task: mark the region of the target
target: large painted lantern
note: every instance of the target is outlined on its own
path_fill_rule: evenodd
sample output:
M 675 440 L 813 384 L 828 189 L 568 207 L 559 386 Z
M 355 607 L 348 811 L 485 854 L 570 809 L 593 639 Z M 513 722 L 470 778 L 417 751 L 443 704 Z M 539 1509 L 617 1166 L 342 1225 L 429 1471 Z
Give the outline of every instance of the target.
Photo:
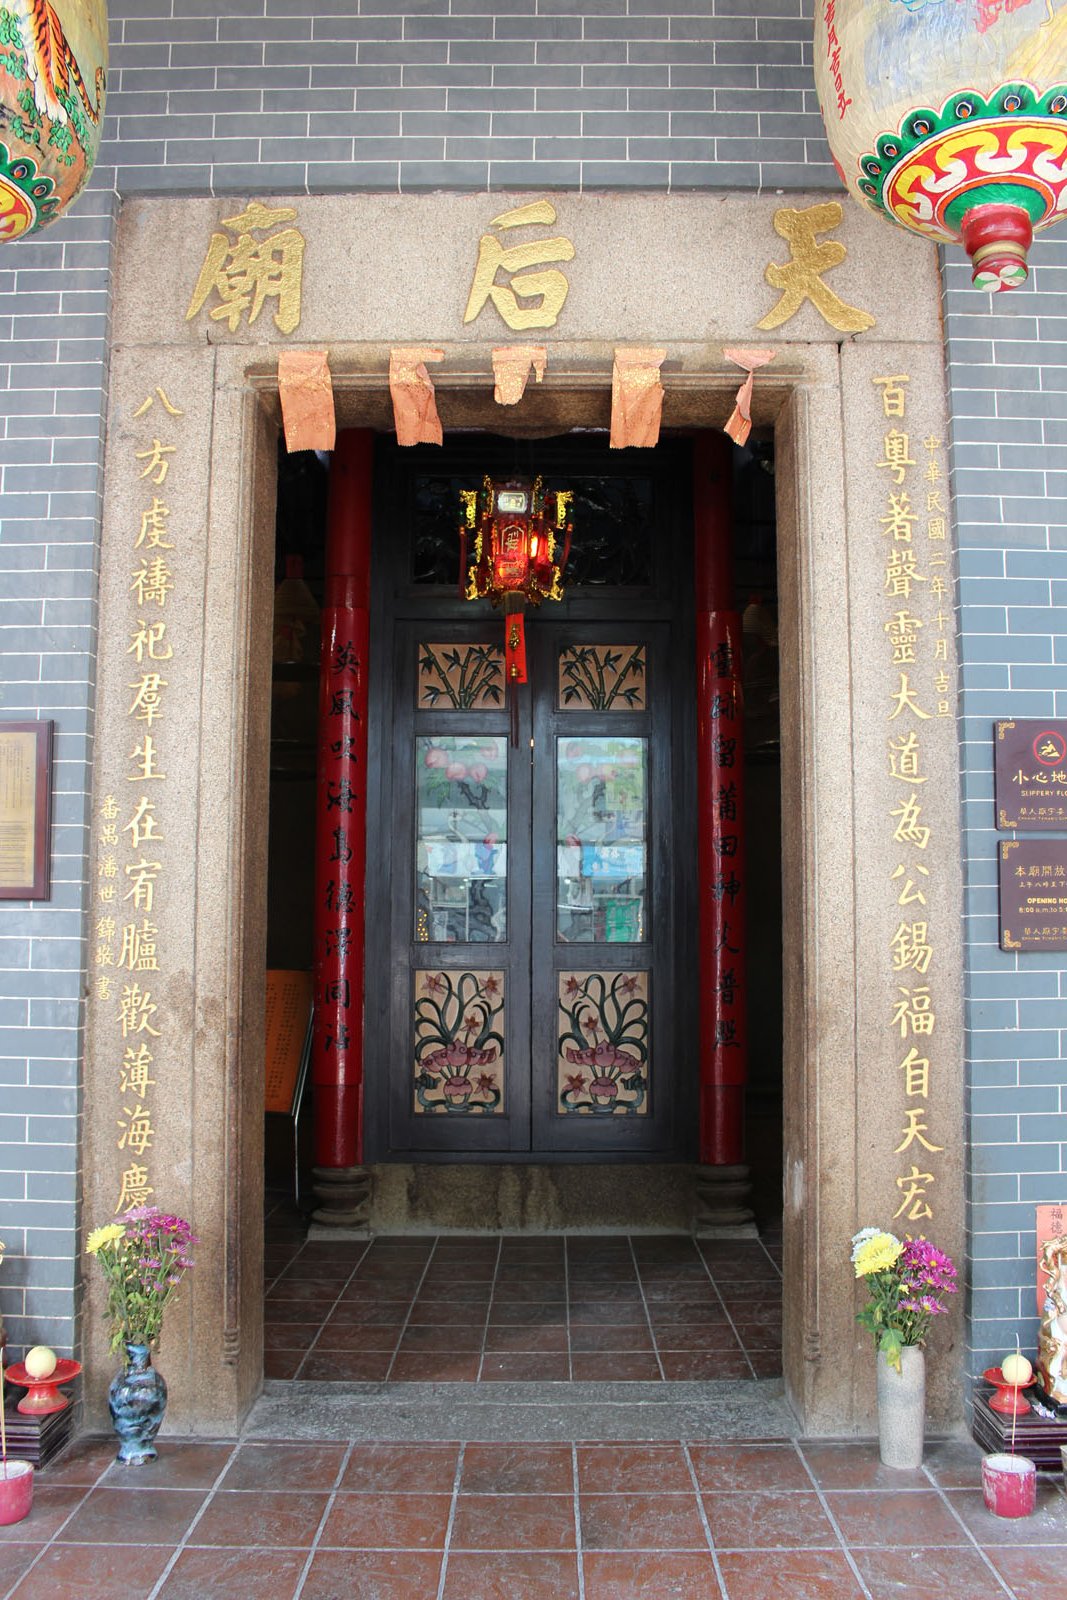
M 1027 279 L 1027 252 L 1035 230 L 1055 223 L 1067 205 L 1067 7 L 1049 0 L 818 0 L 814 57 L 817 86 L 830 147 L 841 178 L 858 199 L 893 222 L 937 242 L 962 242 L 972 259 L 974 284 L 992 291 L 1016 287 Z
M 99 144 L 104 105 L 107 58 L 107 21 L 105 0 L 0 0 L 0 240 L 14 240 L 54 221 L 77 196 L 91 172 Z

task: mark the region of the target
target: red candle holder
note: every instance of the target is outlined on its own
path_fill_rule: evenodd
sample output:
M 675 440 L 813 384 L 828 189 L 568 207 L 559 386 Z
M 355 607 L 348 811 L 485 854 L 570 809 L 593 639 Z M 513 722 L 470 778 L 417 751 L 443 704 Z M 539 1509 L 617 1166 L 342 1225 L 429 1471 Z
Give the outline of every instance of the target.
M 32 1377 L 21 1362 L 6 1368 L 5 1377 L 12 1383 L 28 1391 L 17 1403 L 17 1411 L 29 1415 L 44 1415 L 63 1410 L 69 1403 L 69 1397 L 59 1392 L 59 1385 L 70 1382 L 81 1373 L 81 1363 L 71 1359 L 59 1358 L 53 1372 L 46 1377 Z
M 1020 1391 L 1031 1386 L 1037 1381 L 1033 1375 L 1023 1384 L 1012 1384 L 1005 1379 L 1001 1367 L 985 1369 L 982 1375 L 984 1380 L 994 1386 L 996 1392 L 988 1402 L 990 1409 L 1002 1414 L 1019 1416 L 1029 1412 L 1031 1408 L 1030 1403 Z

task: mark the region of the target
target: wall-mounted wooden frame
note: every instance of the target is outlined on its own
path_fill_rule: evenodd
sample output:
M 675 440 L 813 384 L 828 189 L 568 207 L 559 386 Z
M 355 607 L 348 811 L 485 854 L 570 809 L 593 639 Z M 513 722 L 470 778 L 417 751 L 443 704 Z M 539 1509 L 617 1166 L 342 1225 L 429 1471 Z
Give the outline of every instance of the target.
M 54 726 L 53 721 L 30 721 L 22 722 L 0 722 L 0 899 L 46 899 L 50 897 L 50 834 L 52 791 L 52 757 Z

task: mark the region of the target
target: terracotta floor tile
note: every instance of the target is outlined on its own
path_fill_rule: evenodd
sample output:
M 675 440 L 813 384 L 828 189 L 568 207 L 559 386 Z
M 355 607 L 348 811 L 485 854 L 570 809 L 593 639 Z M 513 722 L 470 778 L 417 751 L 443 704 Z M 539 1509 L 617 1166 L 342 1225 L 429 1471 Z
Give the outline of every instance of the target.
M 1062 1546 L 1036 1544 L 1027 1548 L 989 1548 L 987 1553 L 994 1566 L 1011 1586 L 1019 1600 L 1052 1600 L 1063 1593 L 1065 1565 Z
M 741 1347 L 736 1333 L 726 1320 L 696 1324 L 655 1322 L 654 1326 L 656 1342 L 659 1349 L 679 1352 L 738 1351 Z
M 623 1321 L 648 1324 L 640 1300 L 629 1302 L 626 1311 L 620 1311 L 621 1303 L 617 1299 L 600 1297 L 577 1297 L 572 1295 L 569 1307 L 571 1324 L 616 1325 Z
M 470 1328 L 476 1321 L 481 1324 L 484 1314 L 481 1309 L 477 1315 L 473 1313 L 471 1304 L 463 1301 L 447 1302 L 440 1301 L 428 1302 L 416 1301 L 412 1307 L 408 1327 L 431 1325 L 443 1328 Z
M 425 1352 L 456 1354 L 467 1354 L 481 1351 L 485 1335 L 485 1317 L 476 1323 L 465 1325 L 440 1325 L 425 1323 L 409 1326 L 403 1335 L 398 1347 L 400 1354 L 413 1354 Z
M 840 1528 L 846 1543 L 865 1546 L 899 1548 L 954 1545 L 967 1543 L 966 1534 L 935 1490 L 881 1489 L 875 1491 L 827 1491 L 827 1503 Z
M 284 1350 L 295 1350 L 306 1351 L 315 1340 L 321 1328 L 321 1319 L 313 1322 L 264 1322 L 264 1348 L 269 1351 Z
M 757 1491 L 746 1493 L 716 1493 L 703 1495 L 705 1510 L 717 1549 L 741 1550 L 764 1549 L 795 1550 L 827 1547 L 838 1548 L 838 1542 L 831 1523 L 824 1513 L 815 1492 L 800 1491 L 781 1494 Z
M 565 1281 L 562 1277 L 543 1280 L 527 1281 L 497 1282 L 494 1287 L 493 1296 L 494 1302 L 503 1303 L 559 1301 L 566 1298 L 567 1292 Z
M 127 1469 L 134 1475 L 128 1487 L 95 1487 L 56 1537 L 63 1542 L 105 1543 L 123 1545 L 176 1543 L 182 1538 L 205 1499 L 204 1491 L 197 1489 L 142 1488 L 133 1486 L 146 1482 L 151 1463 L 139 1468 Z
M 386 1379 L 392 1358 L 391 1350 L 379 1351 L 358 1349 L 343 1351 L 314 1350 L 304 1358 L 296 1374 L 300 1381 L 368 1382 L 381 1382 Z
M 282 1490 L 329 1491 L 334 1487 L 345 1453 L 345 1446 L 338 1444 L 272 1443 L 266 1444 L 244 1444 L 240 1446 L 220 1486 L 224 1490 Z
M 780 1350 L 768 1350 L 764 1351 L 748 1348 L 746 1353 L 756 1379 L 769 1378 L 780 1376 L 783 1370 L 783 1358 Z M 742 1340 L 742 1347 L 746 1342 Z
M 923 1469 L 941 1488 L 981 1488 L 981 1467 L 983 1452 L 972 1440 L 947 1440 L 932 1445 L 928 1443 L 924 1452 Z
M 700 1324 L 716 1324 L 729 1325 L 729 1320 L 720 1302 L 714 1298 L 700 1300 L 688 1299 L 674 1299 L 664 1302 L 650 1302 L 648 1308 L 650 1321 L 657 1336 L 661 1336 L 661 1329 L 674 1324 L 684 1324 L 692 1326 Z
M 328 1500 L 327 1493 L 299 1492 L 246 1492 L 218 1490 L 195 1528 L 195 1543 L 199 1546 L 273 1547 L 308 1548 L 313 1541 Z
M 456 1382 L 471 1383 L 477 1380 L 481 1356 L 475 1354 L 426 1351 L 412 1354 L 398 1354 L 395 1358 L 388 1377 L 391 1382 Z
M 635 1445 L 579 1446 L 577 1452 L 579 1489 L 582 1494 L 663 1493 L 692 1493 L 692 1481 L 681 1445 L 671 1444 L 661 1446 L 634 1444 Z
M 404 1492 L 426 1494 L 452 1494 L 459 1456 L 459 1444 L 421 1445 L 402 1443 L 355 1444 L 340 1486 L 346 1491 L 387 1492 Z
M 713 1558 L 709 1552 L 692 1551 L 669 1553 L 628 1552 L 624 1553 L 589 1552 L 583 1559 L 585 1600 L 716 1600 L 720 1593 Z
M 133 1489 L 166 1488 L 180 1489 L 211 1488 L 234 1453 L 235 1444 L 231 1442 L 206 1443 L 172 1440 L 165 1436 L 158 1441 L 159 1453 L 156 1460 L 139 1467 L 113 1461 L 105 1477 L 101 1480 L 102 1486 Z
M 39 1554 L 42 1548 L 40 1544 L 26 1543 L 11 1543 L 0 1545 L 0 1593 L 6 1594 L 9 1587 L 13 1586 L 30 1564 Z
M 319 1550 L 314 1555 L 300 1600 L 435 1600 L 438 1590 L 442 1556 L 439 1552 Z
M 87 1437 L 76 1441 L 60 1458 L 37 1472 L 35 1488 L 61 1485 L 90 1486 L 99 1479 L 103 1471 L 115 1462 L 118 1442 L 114 1434 L 103 1437 Z
M 322 1548 L 365 1549 L 424 1549 L 443 1550 L 451 1503 L 451 1494 L 354 1492 L 338 1491 L 320 1541 Z
M 567 1322 L 567 1305 L 565 1301 L 533 1303 L 493 1301 L 489 1315 L 489 1326 L 514 1325 L 534 1327 L 542 1323 L 556 1325 Z
M 719 1379 L 745 1379 L 751 1377 L 751 1368 L 743 1353 L 738 1350 L 717 1350 L 677 1352 L 665 1348 L 659 1340 L 660 1358 L 667 1381 L 711 1381 Z
M 237 1600 L 291 1600 L 307 1557 L 306 1550 L 272 1550 L 187 1548 L 180 1555 L 159 1593 L 159 1600 Z
M 541 1494 L 515 1495 L 479 1495 L 461 1494 L 457 1501 L 450 1542 L 451 1550 L 480 1550 L 555 1551 L 576 1549 L 573 1497 L 569 1492 L 557 1496 Z
M 335 1305 L 325 1323 L 327 1329 L 344 1325 L 387 1327 L 399 1330 L 407 1319 L 409 1308 L 408 1302 L 379 1302 L 371 1303 L 341 1300 Z
M 804 1465 L 791 1446 L 725 1444 L 720 1446 L 692 1446 L 690 1452 L 700 1489 L 712 1492 L 728 1492 L 732 1490 L 811 1490 L 812 1484 Z
M 171 1545 L 158 1546 L 147 1543 L 137 1549 L 135 1561 L 131 1559 L 131 1548 L 107 1545 L 91 1546 L 54 1545 L 44 1550 L 40 1559 L 25 1575 L 12 1592 L 12 1600 L 114 1600 L 117 1595 L 126 1600 L 146 1600 L 172 1554 Z
M 659 1364 L 654 1353 L 650 1351 L 623 1352 L 574 1353 L 570 1359 L 573 1381 L 612 1382 L 660 1381 L 662 1376 Z
M 750 1351 L 774 1351 L 780 1353 L 782 1346 L 781 1326 L 758 1323 L 748 1323 L 731 1312 L 731 1320 L 738 1339 L 743 1348 Z
M 653 1347 L 652 1337 L 646 1321 L 642 1318 L 640 1322 L 622 1322 L 614 1324 L 580 1324 L 572 1326 L 571 1337 L 571 1349 L 577 1353 L 595 1353 L 605 1351 L 626 1351 L 630 1352 L 651 1351 Z
M 911 1471 L 884 1467 L 879 1460 L 878 1445 L 875 1441 L 817 1442 L 800 1440 L 800 1449 L 820 1488 L 854 1490 L 866 1488 L 903 1489 L 907 1488 L 924 1489 L 929 1488 L 929 1481 L 921 1470 Z
M 458 1551 L 449 1555 L 443 1592 L 444 1600 L 577 1600 L 579 1593 L 577 1558 L 572 1554 L 516 1551 L 469 1552 Z M 417 1600 L 413 1594 L 403 1600 Z
M 852 1553 L 873 1600 L 899 1600 L 903 1595 L 909 1600 L 944 1600 L 957 1595 L 963 1600 L 1005 1600 L 1003 1589 L 978 1552 L 968 1548 L 856 1549 Z M 1046 1586 L 1041 1592 L 1041 1600 L 1052 1600 L 1056 1588 Z M 1061 1556 L 1058 1581 L 1064 1582 Z M 998 1552 L 1012 1556 L 1016 1552 Z
M 395 1350 L 404 1324 L 398 1319 L 385 1324 L 341 1321 L 330 1322 L 323 1326 L 315 1345 L 315 1354 L 340 1351 L 352 1353 L 362 1352 L 391 1353 Z
M 1036 1509 L 1029 1518 L 1007 1519 L 996 1516 L 985 1508 L 981 1491 L 946 1490 L 946 1497 L 963 1520 L 977 1542 L 984 1547 L 1016 1545 L 1058 1545 L 1062 1552 L 1067 1543 L 1067 1503 L 1054 1485 L 1038 1480 Z
M 749 1551 L 742 1554 L 723 1553 L 719 1557 L 719 1563 L 730 1600 L 861 1600 L 863 1591 L 839 1548 L 814 1551 Z M 964 1596 L 946 1590 L 943 1600 L 965 1600 Z
M 87 1493 L 86 1486 L 72 1485 L 50 1486 L 42 1481 L 35 1481 L 32 1505 L 30 1515 L 17 1524 L 0 1526 L 0 1544 L 33 1542 L 42 1543 L 48 1541 L 82 1501 Z
M 583 1548 L 591 1550 L 707 1550 L 707 1540 L 694 1493 L 684 1494 L 619 1493 L 607 1495 L 580 1495 L 580 1511 Z
M 513 1352 L 535 1352 L 565 1354 L 569 1346 L 567 1324 L 561 1324 L 501 1325 L 490 1324 L 486 1330 L 485 1347 L 487 1352 L 498 1354 Z
M 465 1448 L 460 1494 L 571 1494 L 573 1487 L 572 1451 L 569 1445 L 490 1443 L 471 1443 Z
M 534 1352 L 489 1353 L 483 1357 L 479 1380 L 485 1382 L 567 1382 L 570 1377 L 570 1365 L 566 1353 L 560 1352 Z

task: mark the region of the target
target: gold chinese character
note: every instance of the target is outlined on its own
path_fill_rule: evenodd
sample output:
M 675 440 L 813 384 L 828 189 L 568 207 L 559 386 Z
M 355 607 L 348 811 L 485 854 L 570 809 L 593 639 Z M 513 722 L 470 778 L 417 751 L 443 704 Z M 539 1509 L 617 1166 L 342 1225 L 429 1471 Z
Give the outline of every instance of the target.
M 911 968 L 925 975 L 928 970 L 933 953 L 933 947 L 928 943 L 927 934 L 928 926 L 926 922 L 907 924 L 901 922 L 889 943 L 893 956 L 893 971 L 904 971 Z
M 904 417 L 905 413 L 906 392 L 903 386 L 910 382 L 910 376 L 902 373 L 893 375 L 872 377 L 872 383 L 882 388 L 883 409 L 885 417 Z
M 910 1098 L 928 1098 L 929 1080 L 929 1059 L 919 1056 L 916 1046 L 912 1046 L 900 1064 L 900 1068 L 905 1074 L 905 1093 Z
M 113 952 L 110 945 L 102 944 L 97 946 L 95 953 L 94 964 L 99 967 L 114 965 L 114 959 Z
M 156 820 L 154 815 L 155 805 L 146 796 L 142 796 L 129 822 L 123 826 L 123 831 L 131 831 L 131 846 L 136 850 L 140 849 L 144 841 L 157 842 L 164 842 L 163 838 L 156 830 Z
M 919 630 L 923 625 L 921 620 L 902 609 L 884 624 L 884 630 L 889 637 L 892 649 L 892 659 L 894 664 L 914 663 L 916 659 L 915 650 Z
M 112 996 L 112 981 L 110 976 L 106 974 L 102 974 L 95 979 L 96 991 L 97 997 L 101 1000 L 109 1000 Z
M 95 928 L 96 937 L 101 940 L 109 941 L 114 938 L 116 930 L 115 920 L 111 917 L 97 917 Z
M 917 519 L 917 515 L 911 511 L 910 497 L 906 491 L 898 495 L 890 491 L 888 499 L 889 510 L 880 520 L 886 532 L 891 534 L 894 541 L 910 543 L 912 539 L 912 526 Z
M 151 1020 L 159 1007 L 152 1001 L 150 991 L 142 990 L 138 983 L 134 982 L 123 987 L 118 1018 L 123 1038 L 143 1031 L 154 1037 L 161 1037 L 160 1032 L 152 1026 Z
M 928 843 L 931 831 L 929 827 L 918 824 L 922 809 L 917 797 L 914 793 L 889 812 L 890 818 L 899 818 L 893 837 L 896 842 L 913 844 L 920 849 L 925 849 Z
M 826 322 L 839 331 L 860 332 L 874 326 L 875 319 L 863 310 L 848 305 L 823 281 L 821 275 L 844 261 L 847 253 L 844 245 L 835 239 L 817 244 L 816 235 L 839 227 L 843 217 L 843 208 L 838 201 L 827 201 L 799 211 L 789 207 L 778 208 L 773 219 L 774 230 L 789 244 L 791 260 L 784 265 L 769 263 L 765 270 L 766 282 L 782 292 L 777 305 L 756 324 L 762 329 L 775 329 L 793 317 L 808 298 Z
M 163 535 L 167 530 L 164 522 L 171 514 L 168 506 L 157 497 L 153 497 L 151 506 L 142 512 L 140 530 L 134 544 L 134 548 L 156 548 L 169 550 L 174 548 L 173 544 L 164 541 Z
M 941 491 L 937 490 L 928 490 L 926 496 L 926 509 L 928 513 L 938 513 L 942 516 L 947 515 L 946 509 L 941 500 Z
M 273 319 L 280 332 L 289 334 L 298 326 L 301 314 L 302 268 L 306 240 L 296 227 L 285 228 L 259 241 L 252 236 L 287 222 L 296 222 L 296 211 L 290 208 L 268 208 L 255 200 L 239 215 L 222 219 L 222 226 L 237 236 L 235 244 L 222 232 L 213 233 L 186 315 L 189 321 L 200 311 L 214 290 L 220 302 L 208 313 L 213 321 L 226 320 L 232 333 L 236 332 L 242 316 L 247 311 L 249 326 L 256 321 L 267 298 L 278 300 Z
M 173 590 L 173 576 L 164 558 L 156 557 L 150 562 L 143 563 L 141 567 L 133 572 L 130 592 L 136 594 L 138 606 L 144 606 L 150 603 L 155 603 L 161 608 L 165 606 L 167 594 Z
M 133 636 L 126 653 L 133 653 L 139 665 L 146 659 L 158 661 L 172 659 L 172 646 L 168 643 L 164 644 L 164 636 L 167 624 L 162 621 L 147 623 L 142 619 L 138 619 L 138 630 Z
M 948 675 L 944 670 L 936 672 L 934 681 L 935 693 L 940 696 L 947 694 L 950 688 L 950 683 Z
M 163 444 L 156 437 L 147 450 L 135 452 L 136 459 L 148 461 L 140 475 L 141 479 L 149 477 L 156 486 L 161 486 L 166 478 L 171 463 L 165 458 L 175 452 L 176 446 Z
M 913 729 L 888 740 L 888 752 L 890 764 L 890 776 L 910 784 L 920 784 L 928 781 L 927 777 L 919 774 L 918 765 L 920 754 L 917 735 Z
M 100 831 L 100 839 L 101 845 L 108 846 L 113 846 L 118 844 L 118 836 L 116 824 L 112 821 L 103 825 Z
M 927 1123 L 920 1120 L 924 1114 L 923 1108 L 908 1108 L 906 1112 L 907 1126 L 902 1130 L 903 1136 L 901 1144 L 895 1147 L 894 1153 L 901 1153 L 917 1141 L 928 1153 L 940 1153 L 944 1147 L 937 1146 L 928 1141 L 925 1136 L 928 1131 Z
M 129 684 L 136 692 L 135 697 L 128 709 L 128 715 L 134 715 L 137 720 L 145 720 L 150 727 L 156 719 L 162 715 L 162 689 L 167 686 L 167 681 L 157 673 L 147 673 L 138 681 Z
M 121 967 L 125 966 L 130 971 L 159 971 L 157 948 L 158 927 L 145 918 L 139 928 L 136 923 L 127 923 L 123 925 L 121 947 L 117 965 Z
M 897 1187 L 903 1192 L 903 1198 L 900 1206 L 894 1216 L 893 1221 L 905 1214 L 910 1222 L 934 1217 L 929 1205 L 923 1198 L 926 1192 L 925 1185 L 934 1182 L 934 1175 L 930 1173 L 923 1173 L 913 1164 L 910 1174 L 895 1179 Z
M 898 898 L 898 905 L 903 906 L 914 903 L 925 905 L 926 901 L 922 892 L 909 876 Z M 892 881 L 906 875 L 906 868 L 901 864 L 890 874 Z M 920 875 L 928 877 L 930 869 L 920 864 L 916 864 L 914 870 Z
M 948 587 L 944 581 L 939 575 L 930 580 L 930 589 L 932 594 L 940 600 L 944 595 L 948 593 Z
M 134 418 L 139 418 L 147 413 L 154 404 L 157 396 L 167 412 L 172 416 L 179 417 L 186 413 L 172 404 L 162 386 L 156 386 L 154 395 L 150 394 L 133 413 Z
M 938 482 L 941 478 L 941 472 L 936 458 L 931 458 L 924 471 L 923 476 L 928 482 Z
M 128 759 L 140 763 L 137 771 L 127 775 L 127 781 L 163 780 L 167 776 L 155 769 L 156 753 L 152 736 L 146 733 L 143 740 L 130 755 Z
M 891 696 L 896 708 L 886 720 L 894 720 L 906 709 L 910 711 L 920 719 L 928 720 L 930 714 L 920 708 L 915 698 L 915 691 L 911 689 L 907 672 L 901 671 L 899 675 L 900 679 L 900 685 L 898 691 Z
M 150 915 L 153 909 L 154 889 L 156 878 L 161 869 L 161 863 L 148 861 L 143 856 L 139 862 L 127 865 L 124 870 L 131 881 L 131 887 L 123 898 L 132 901 L 135 909 Z
M 142 1106 L 131 1109 L 123 1107 L 123 1118 L 117 1120 L 117 1125 L 121 1131 L 117 1144 L 118 1149 L 129 1149 L 131 1153 L 142 1156 L 153 1146 L 154 1130 L 151 1124 L 150 1113 Z
M 946 540 L 946 518 L 938 516 L 930 519 L 927 526 L 928 538 L 933 541 L 938 541 L 942 542 Z
M 117 877 L 117 863 L 113 855 L 108 855 L 104 856 L 98 867 L 98 876 L 106 879 Z
M 924 447 L 928 452 L 932 452 L 941 448 L 943 441 L 938 437 L 929 434 L 923 442 Z
M 115 1208 L 116 1213 L 146 1205 L 149 1197 L 156 1192 L 148 1183 L 148 1168 L 137 1164 L 132 1164 L 121 1174 L 119 1195 Z
M 573 242 L 562 236 L 505 247 L 497 237 L 489 233 L 481 235 L 475 272 L 463 320 L 465 324 L 474 321 L 489 299 L 508 327 L 517 330 L 554 327 L 569 290 L 568 278 L 555 266 L 541 272 L 528 269 L 573 259 L 575 253 Z M 534 224 L 553 224 L 557 218 L 554 207 L 546 199 L 498 215 L 489 225 L 502 231 Z M 495 283 L 498 270 L 512 275 L 510 286 Z M 536 305 L 524 308 L 519 306 L 518 298 L 539 300 Z
M 110 794 L 104 798 L 101 804 L 100 811 L 100 815 L 107 820 L 114 820 L 118 815 L 118 807 L 114 796 Z
M 99 886 L 98 893 L 98 898 L 101 903 L 108 904 L 115 901 L 117 896 L 116 886 L 111 883 L 106 883 Z
M 143 1101 L 148 1086 L 155 1086 L 156 1081 L 151 1079 L 148 1074 L 153 1058 L 147 1045 L 143 1042 L 136 1047 L 126 1046 L 120 1068 L 120 1093 L 135 1095 Z
M 914 584 L 926 581 L 925 577 L 917 572 L 916 567 L 917 556 L 911 548 L 893 548 L 888 553 L 885 576 L 885 592 L 892 597 L 909 598 Z
M 876 463 L 877 467 L 887 469 L 897 485 L 903 484 L 906 467 L 916 464 L 908 453 L 910 446 L 909 435 L 897 429 L 892 429 L 883 438 L 883 459 Z
M 936 1020 L 929 987 L 925 985 L 910 989 L 900 985 L 897 990 L 903 998 L 896 1002 L 891 1027 L 899 1026 L 902 1039 L 906 1037 L 909 1031 L 914 1035 L 929 1035 L 933 1033 Z

